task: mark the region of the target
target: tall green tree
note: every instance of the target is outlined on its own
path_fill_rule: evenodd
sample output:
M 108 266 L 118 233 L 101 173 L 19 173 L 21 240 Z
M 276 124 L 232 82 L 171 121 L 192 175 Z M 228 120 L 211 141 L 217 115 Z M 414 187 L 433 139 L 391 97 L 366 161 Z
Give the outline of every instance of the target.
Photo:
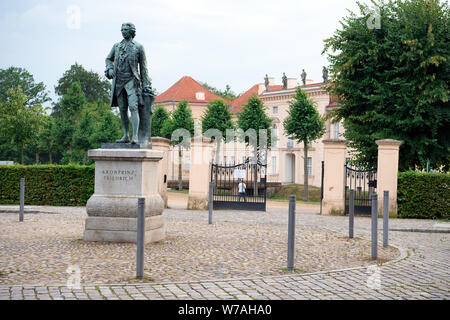
M 40 131 L 38 137 L 39 149 L 43 151 L 48 152 L 49 162 L 51 165 L 53 162 L 53 153 L 57 146 L 55 120 L 52 116 L 45 115 L 43 119 L 42 129 Z
M 86 100 L 82 91 L 80 83 L 74 82 L 61 99 L 59 104 L 60 106 L 60 112 L 55 120 L 55 124 L 56 130 L 55 129 L 57 144 L 62 150 L 68 154 L 69 162 L 72 162 L 73 141 L 73 137 L 76 126 L 80 118 L 83 108 L 85 108 Z
M 178 102 L 176 109 L 171 113 L 170 119 L 166 120 L 164 123 L 162 131 L 163 135 L 171 137 L 173 145 L 178 144 L 179 165 L 179 169 L 178 180 L 179 190 L 182 190 L 182 147 L 189 150 L 190 144 L 190 139 L 194 133 L 194 121 L 192 115 L 192 110 L 188 106 L 188 102 L 185 100 Z M 173 132 L 178 129 L 184 129 L 187 135 L 173 135 Z
M 244 107 L 238 118 L 237 126 L 245 132 L 252 129 L 255 130 L 255 135 L 256 141 L 253 142 L 247 135 L 244 138 L 245 143 L 252 146 L 254 150 L 254 155 L 255 163 L 261 160 L 260 157 L 261 150 L 264 154 L 262 161 L 265 165 L 267 162 L 267 150 L 271 145 L 271 130 L 272 120 L 266 115 L 266 108 L 263 103 L 258 97 L 258 96 L 254 94 L 249 97 L 248 102 Z M 254 170 L 255 177 L 254 180 L 254 194 L 258 196 L 257 177 L 257 170 Z M 261 130 L 266 132 L 265 136 L 261 136 Z
M 303 142 L 304 154 L 304 188 L 305 192 L 304 197 L 305 202 L 309 200 L 308 189 L 308 171 L 307 167 L 308 151 L 308 143 L 318 139 L 325 133 L 325 126 L 317 109 L 317 105 L 315 102 L 308 98 L 305 92 L 298 87 L 292 101 L 288 102 L 290 106 L 288 112 L 288 116 L 283 122 L 284 130 L 287 135 L 290 135 L 299 143 Z
M 379 12 L 375 13 L 367 5 L 359 4 L 359 13 L 351 13 L 341 21 L 342 27 L 326 42 L 323 53 L 328 53 L 332 86 L 328 88 L 339 100 L 341 107 L 330 115 L 336 120 L 344 120 L 345 136 L 350 142 L 349 146 L 355 150 L 356 163 L 365 167 L 375 167 L 377 163 L 377 147 L 375 140 L 389 138 L 401 140 L 399 170 L 418 169 L 424 168 L 428 159 L 432 168 L 449 170 L 450 132 L 449 128 L 450 110 L 448 101 L 450 77 L 449 7 L 447 1 L 429 0 L 417 0 L 413 1 L 393 0 L 374 2 Z M 374 24 L 373 18 L 378 19 L 379 25 Z
M 94 115 L 88 108 L 82 111 L 80 119 L 75 128 L 72 139 L 72 143 L 73 147 L 81 151 L 83 155 L 82 165 L 86 165 L 87 157 L 87 153 L 89 149 L 93 147 L 93 139 L 95 131 L 96 131 Z
M 73 83 L 79 82 L 87 102 L 96 102 L 100 100 L 105 103 L 109 103 L 109 95 L 111 88 L 111 83 L 104 77 L 93 71 L 88 71 L 81 65 L 76 63 L 71 66 L 69 70 L 65 71 L 62 77 L 58 81 L 58 83 L 55 87 L 55 92 L 60 96 L 65 95 L 68 89 L 70 89 Z
M 216 163 L 220 162 L 219 161 L 219 157 L 221 145 L 222 141 L 224 141 L 226 137 L 226 130 L 236 128 L 232 120 L 232 115 L 226 103 L 222 99 L 218 99 L 208 103 L 207 108 L 204 113 L 201 119 L 202 123 L 202 132 L 204 133 L 210 129 L 216 129 L 222 133 L 222 137 L 213 137 L 217 144 L 216 155 Z
M 169 119 L 170 116 L 168 112 L 164 106 L 160 105 L 156 105 L 154 111 L 152 118 L 151 135 L 153 137 L 164 137 L 164 135 L 162 131 L 163 127 L 165 121 Z
M 39 104 L 41 105 L 51 100 L 46 89 L 46 87 L 43 82 L 36 83 L 32 74 L 29 73 L 26 69 L 17 67 L 10 67 L 6 69 L 0 69 L 0 100 L 4 100 L 8 97 L 7 93 L 10 88 L 15 90 L 18 86 L 27 98 L 24 105 L 30 106 Z
M 21 163 L 24 164 L 24 154 L 25 144 L 31 141 L 36 136 L 43 121 L 43 116 L 45 112 L 41 105 L 26 106 L 28 99 L 19 87 L 7 90 L 5 101 L 0 101 L 0 136 L 5 136 L 9 138 L 10 142 L 16 144 L 20 147 Z

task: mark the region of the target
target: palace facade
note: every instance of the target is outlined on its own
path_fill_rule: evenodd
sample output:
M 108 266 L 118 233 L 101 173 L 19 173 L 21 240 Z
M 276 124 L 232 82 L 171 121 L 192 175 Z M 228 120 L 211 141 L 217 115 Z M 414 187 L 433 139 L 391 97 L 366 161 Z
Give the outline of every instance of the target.
M 325 90 L 326 83 L 317 83 L 307 79 L 305 85 L 299 85 L 297 78 L 287 78 L 286 86 L 275 84 L 275 78 L 268 77 L 268 91 L 265 83 L 255 84 L 243 94 L 233 101 L 227 101 L 211 92 L 191 77 L 184 76 L 167 90 L 156 97 L 155 104 L 161 104 L 169 111 L 173 110 L 180 101 L 187 100 L 193 115 L 194 121 L 197 126 L 201 123 L 201 118 L 206 109 L 209 102 L 218 99 L 224 100 L 229 106 L 235 121 L 251 95 L 256 94 L 264 103 L 267 115 L 272 119 L 272 135 L 277 136 L 267 156 L 267 176 L 269 182 L 280 182 L 284 184 L 303 184 L 304 174 L 303 143 L 298 143 L 285 134 L 282 121 L 288 116 L 289 102 L 298 87 L 305 91 L 310 99 L 316 102 L 319 113 L 323 115 L 338 107 L 337 103 L 332 101 L 330 94 Z M 343 134 L 343 127 L 341 123 L 332 123 L 329 119 L 326 123 L 326 132 L 323 137 L 311 143 L 308 148 L 308 156 L 307 163 L 309 185 L 320 186 L 321 182 L 321 165 L 323 158 L 323 139 L 338 139 Z M 252 151 L 242 143 L 233 142 L 222 145 L 218 158 L 221 163 L 232 164 L 241 163 L 245 157 L 252 155 Z M 169 163 L 169 180 L 178 180 L 178 149 L 170 150 Z M 183 172 L 183 180 L 189 180 L 190 160 L 189 152 L 183 152 L 182 168 Z

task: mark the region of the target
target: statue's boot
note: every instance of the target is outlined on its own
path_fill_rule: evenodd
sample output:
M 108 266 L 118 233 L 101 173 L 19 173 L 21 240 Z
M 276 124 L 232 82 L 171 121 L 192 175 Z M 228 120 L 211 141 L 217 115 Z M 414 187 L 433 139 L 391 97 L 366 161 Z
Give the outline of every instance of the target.
M 137 144 L 139 141 L 138 136 L 139 124 L 139 120 L 140 122 L 138 111 L 131 111 L 131 119 L 133 130 L 133 134 L 131 142 L 133 144 Z
M 127 110 L 122 111 L 122 109 L 120 113 L 122 122 L 122 128 L 124 133 L 123 137 L 119 140 L 116 140 L 116 143 L 128 143 L 129 141 L 129 133 L 128 135 L 129 129 L 129 121 L 127 113 Z

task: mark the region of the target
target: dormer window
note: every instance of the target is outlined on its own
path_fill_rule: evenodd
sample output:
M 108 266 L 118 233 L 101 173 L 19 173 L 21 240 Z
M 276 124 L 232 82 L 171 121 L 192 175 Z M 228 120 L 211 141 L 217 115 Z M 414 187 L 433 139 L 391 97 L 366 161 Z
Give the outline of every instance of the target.
M 197 100 L 205 100 L 205 92 L 201 91 L 196 92 L 196 96 L 195 94 Z

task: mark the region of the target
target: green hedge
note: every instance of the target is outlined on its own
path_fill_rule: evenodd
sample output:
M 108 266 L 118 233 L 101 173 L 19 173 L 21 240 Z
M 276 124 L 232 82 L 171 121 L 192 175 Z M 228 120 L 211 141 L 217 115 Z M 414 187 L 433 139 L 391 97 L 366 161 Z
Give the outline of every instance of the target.
M 398 175 L 398 216 L 402 218 L 415 218 L 438 219 L 446 219 L 450 218 L 450 174 L 442 173 L 427 173 L 412 171 L 400 172 Z
M 74 206 L 84 206 L 89 198 L 94 192 L 94 187 L 95 169 L 94 165 L 90 166 L 68 165 L 42 165 L 26 166 L 18 165 L 6 166 L 2 165 L 0 168 L 0 204 L 19 204 L 20 192 L 20 178 L 25 177 L 25 204 L 30 205 Z

